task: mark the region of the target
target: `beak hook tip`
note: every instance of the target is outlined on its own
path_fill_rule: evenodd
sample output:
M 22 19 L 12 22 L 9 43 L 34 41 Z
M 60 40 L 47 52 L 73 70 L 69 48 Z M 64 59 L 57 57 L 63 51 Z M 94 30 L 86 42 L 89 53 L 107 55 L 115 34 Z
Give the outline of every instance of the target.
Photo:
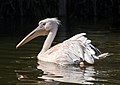
M 20 47 L 17 45 L 16 48 L 17 49 Z

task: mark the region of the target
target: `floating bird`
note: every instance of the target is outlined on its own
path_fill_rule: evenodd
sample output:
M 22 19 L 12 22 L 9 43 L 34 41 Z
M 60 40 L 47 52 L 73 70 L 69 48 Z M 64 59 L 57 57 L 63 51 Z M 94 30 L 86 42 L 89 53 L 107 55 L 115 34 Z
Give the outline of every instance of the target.
M 47 35 L 47 37 L 45 41 L 41 51 L 40 52 L 37 57 L 38 59 L 38 60 L 47 62 L 51 62 L 56 63 L 61 65 L 68 64 L 84 64 L 84 62 L 90 64 L 94 64 L 95 62 L 95 60 L 100 60 L 98 59 L 104 58 L 110 54 L 106 53 L 103 53 L 103 54 L 95 47 L 91 44 L 91 40 L 87 39 L 87 37 L 85 37 L 86 33 L 83 33 L 77 34 L 74 36 L 52 47 L 51 46 L 52 43 L 56 35 L 58 29 L 59 23 L 60 25 L 60 20 L 59 20 L 56 18 L 46 18 L 48 19 L 41 20 L 39 23 L 38 27 L 35 29 L 22 40 L 16 47 L 17 48 L 25 44 L 31 40 L 39 36 L 43 36 Z

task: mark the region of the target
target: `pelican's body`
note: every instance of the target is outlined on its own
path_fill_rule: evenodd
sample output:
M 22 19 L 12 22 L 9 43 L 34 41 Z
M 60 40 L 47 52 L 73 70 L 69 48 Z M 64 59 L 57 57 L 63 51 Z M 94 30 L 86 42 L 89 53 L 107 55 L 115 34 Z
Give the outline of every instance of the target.
M 39 22 L 39 26 L 23 39 L 16 47 L 18 47 L 26 43 L 34 38 L 38 36 L 44 35 L 48 35 L 44 43 L 43 47 L 41 51 L 38 55 L 37 57 L 39 61 L 40 60 L 43 61 L 56 63 L 61 65 L 66 64 L 78 64 L 82 62 L 87 62 L 89 64 L 94 64 L 94 62 L 97 58 L 98 59 L 108 56 L 108 53 L 101 54 L 101 52 L 91 44 L 91 40 L 89 40 L 85 37 L 86 33 L 84 33 L 78 34 L 67 40 L 66 40 L 63 42 L 52 47 L 51 46 L 52 43 L 56 35 L 58 28 L 58 26 L 60 22 L 58 19 L 54 18 L 49 18 L 42 20 Z

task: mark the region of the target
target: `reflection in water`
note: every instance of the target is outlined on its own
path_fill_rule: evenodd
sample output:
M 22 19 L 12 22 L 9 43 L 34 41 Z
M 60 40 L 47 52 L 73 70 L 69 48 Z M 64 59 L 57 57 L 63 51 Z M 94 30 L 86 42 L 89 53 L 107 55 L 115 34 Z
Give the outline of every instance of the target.
M 49 80 L 53 81 L 51 80 L 62 82 L 72 83 L 85 84 L 93 84 L 95 83 L 89 81 L 95 81 L 94 75 L 95 77 L 95 71 L 93 66 L 84 67 L 80 68 L 79 66 L 69 65 L 63 66 L 52 63 L 50 63 L 38 61 L 38 65 L 39 64 L 37 68 L 40 69 L 42 69 L 44 72 L 44 74 L 40 77 L 37 78 L 48 80 L 49 82 Z

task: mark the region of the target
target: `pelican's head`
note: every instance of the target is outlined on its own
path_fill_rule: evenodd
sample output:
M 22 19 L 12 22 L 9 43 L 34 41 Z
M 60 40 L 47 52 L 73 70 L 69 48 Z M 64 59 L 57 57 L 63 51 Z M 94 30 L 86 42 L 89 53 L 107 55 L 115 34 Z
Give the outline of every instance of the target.
M 39 36 L 43 36 L 48 35 L 49 32 L 53 30 L 58 28 L 58 26 L 60 23 L 60 21 L 56 18 L 46 18 L 48 19 L 41 20 L 39 23 L 37 28 L 35 29 L 24 38 L 16 47 L 17 48 L 25 44 L 31 40 Z

